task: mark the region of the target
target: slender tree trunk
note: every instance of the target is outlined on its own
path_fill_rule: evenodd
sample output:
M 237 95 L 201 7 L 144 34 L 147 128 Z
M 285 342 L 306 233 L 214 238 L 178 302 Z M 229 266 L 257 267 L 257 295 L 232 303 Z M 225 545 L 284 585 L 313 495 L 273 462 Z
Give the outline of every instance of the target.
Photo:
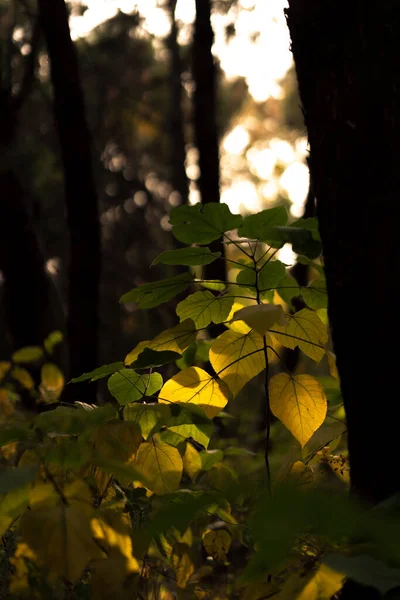
M 70 237 L 70 251 L 67 334 L 69 347 L 70 376 L 77 376 L 86 371 L 92 370 L 97 364 L 99 328 L 99 285 L 101 265 L 101 248 L 98 204 L 92 168 L 91 141 L 85 113 L 83 94 L 80 80 L 77 56 L 70 34 L 67 9 L 64 0 L 38 0 L 40 19 L 50 59 L 53 91 L 55 120 L 59 138 L 64 169 L 65 196 Z M 71 388 L 71 396 L 89 401 L 95 401 L 95 388 L 90 386 Z
M 168 40 L 168 46 L 170 51 L 171 77 L 171 113 L 170 117 L 171 145 L 171 167 L 172 175 L 171 179 L 175 190 L 179 192 L 183 203 L 188 203 L 189 189 L 185 167 L 186 153 L 185 149 L 184 120 L 182 106 L 182 83 L 181 79 L 182 71 L 182 65 L 178 40 L 178 28 L 175 16 L 175 12 L 177 0 L 168 0 L 168 8 L 171 20 L 171 31 Z
M 194 101 L 195 139 L 199 154 L 199 166 L 200 170 L 199 187 L 202 203 L 218 203 L 220 199 L 220 178 L 219 141 L 216 112 L 217 96 L 216 69 L 212 52 L 212 47 L 214 40 L 214 35 L 211 23 L 211 0 L 196 0 L 196 16 L 194 28 L 193 51 L 193 74 L 195 85 Z M 226 271 L 224 262 L 220 260 L 205 266 L 204 275 L 207 279 L 225 279 Z M 213 251 L 219 251 L 224 255 L 223 244 L 220 242 L 216 242 L 210 246 Z
M 392 459 L 398 454 L 398 424 L 400 420 L 400 404 L 398 400 L 398 354 L 388 350 L 400 335 L 400 313 L 397 307 L 400 252 L 397 211 L 400 153 L 399 149 L 400 129 L 400 4 L 394 0 L 363 2 L 359 0 L 290 0 L 287 14 L 300 91 L 310 143 L 312 179 L 317 200 L 317 209 L 323 246 L 329 303 L 329 316 L 347 416 L 352 489 L 367 502 L 377 503 L 400 490 L 400 477 Z

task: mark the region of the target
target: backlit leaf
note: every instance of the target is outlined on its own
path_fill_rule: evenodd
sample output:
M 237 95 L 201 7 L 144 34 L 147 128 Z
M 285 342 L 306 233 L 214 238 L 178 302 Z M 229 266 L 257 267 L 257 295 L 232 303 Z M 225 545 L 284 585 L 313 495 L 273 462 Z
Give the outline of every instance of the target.
M 275 324 L 283 325 L 287 324 L 284 312 L 280 305 L 268 304 L 259 304 L 251 306 L 245 307 L 235 313 L 232 320 L 235 321 L 239 320 L 243 321 L 262 336 Z
M 97 510 L 91 522 L 91 528 L 94 537 L 106 551 L 109 557 L 123 557 L 125 560 L 125 574 L 139 572 L 140 568 L 137 559 L 133 556 L 133 551 L 131 533 L 131 529 L 123 518 L 123 513 L 109 510 Z
M 210 350 L 210 361 L 214 369 L 222 381 L 227 385 L 235 397 L 239 392 L 248 382 L 265 368 L 264 346 L 263 337 L 252 329 L 249 333 L 243 334 L 233 331 L 227 331 L 220 335 L 214 342 Z M 272 351 L 268 351 L 268 356 L 273 357 Z
M 125 365 L 121 362 L 117 362 L 99 367 L 90 372 L 82 374 L 81 376 L 71 379 L 71 383 L 77 383 L 89 380 L 93 382 L 108 376 L 122 369 Z
M 9 370 L 11 366 L 11 362 L 5 361 L 0 361 L 0 382 L 3 379 Z
M 316 379 L 308 375 L 303 375 L 291 376 L 287 374 L 280 374 L 271 378 L 270 383 L 270 407 L 273 414 L 290 430 L 293 435 L 299 442 L 303 448 L 315 432 L 323 423 L 327 412 L 327 403 L 325 394 L 322 387 Z
M 136 423 L 114 419 L 97 428 L 94 433 L 91 434 L 90 439 L 93 443 L 97 454 L 104 459 L 113 459 L 124 462 L 132 461 L 142 441 L 142 436 Z
M 139 427 L 144 438 L 147 439 L 152 434 L 158 432 L 161 428 L 167 424 L 170 414 L 169 406 L 157 403 L 146 404 L 133 403 L 124 407 L 124 416 L 125 420 L 136 423 Z
M 203 281 L 199 281 L 198 283 L 203 287 L 212 291 L 224 291 L 226 288 L 226 284 L 219 280 L 205 280 Z
M 222 460 L 224 456 L 222 451 L 218 449 L 203 451 L 199 453 L 202 463 L 202 470 L 207 471 L 211 470 L 214 465 Z
M 189 296 L 178 304 L 176 312 L 182 322 L 186 319 L 192 319 L 198 329 L 204 328 L 212 322 L 217 323 L 221 323 L 225 321 L 233 305 L 233 298 L 225 296 L 217 297 L 208 290 L 203 292 L 197 292 Z
M 236 313 L 240 310 L 246 306 L 239 302 L 235 301 L 229 314 L 227 320 L 226 327 L 233 331 L 243 334 L 247 334 L 251 329 L 244 321 L 233 321 L 233 317 L 235 313 Z
M 223 384 L 198 367 L 190 367 L 181 371 L 165 383 L 160 392 L 159 398 L 159 402 L 174 402 L 184 403 L 188 402 L 199 405 L 204 411 L 208 418 L 213 418 L 224 408 L 228 401 L 228 393 Z
M 152 440 L 141 444 L 136 456 L 135 466 L 146 478 L 148 488 L 155 493 L 161 495 L 170 493 L 178 489 L 182 475 L 183 469 L 183 462 L 180 454 L 178 450 L 172 446 L 159 440 L 154 435 Z
M 177 543 L 174 547 L 171 557 L 171 561 L 176 575 L 176 581 L 178 588 L 184 589 L 187 585 L 188 581 L 190 577 L 194 572 L 195 568 L 189 552 L 189 548 L 186 544 L 182 543 Z
M 20 385 L 26 389 L 30 390 L 34 389 L 35 383 L 32 377 L 28 371 L 24 368 L 20 367 L 14 367 L 11 373 L 12 378 L 20 383 Z
M 282 205 L 274 208 L 264 210 L 256 214 L 247 216 L 244 218 L 242 226 L 238 229 L 238 235 L 241 237 L 247 237 L 247 238 L 263 240 L 267 239 L 269 228 L 275 226 L 283 226 L 287 224 L 288 216 L 286 208 Z
M 316 279 L 311 282 L 308 287 L 303 287 L 301 292 L 304 300 L 307 305 L 312 309 L 317 310 L 323 308 L 327 308 L 328 301 L 326 285 L 326 280 L 322 276 L 320 279 Z
M 279 295 L 286 303 L 290 303 L 294 297 L 300 296 L 301 290 L 296 280 L 291 274 L 287 272 L 285 276 L 279 281 L 279 285 L 277 291 Z
M 165 351 L 171 351 L 181 353 L 196 340 L 197 333 L 194 322 L 190 319 L 187 319 L 176 326 L 162 332 L 151 341 L 140 342 L 137 347 L 132 350 L 125 358 L 125 364 L 130 365 L 135 361 L 145 348 L 149 348 L 158 352 Z
M 287 327 L 278 327 L 274 326 L 271 330 L 279 343 L 289 348 L 294 348 L 297 346 L 308 356 L 318 363 L 322 359 L 326 352 L 324 346 L 328 340 L 328 336 L 326 327 L 316 313 L 308 309 L 303 309 L 293 315 L 288 315 L 289 321 Z
M 194 277 L 189 273 L 184 273 L 173 277 L 149 283 L 145 283 L 124 294 L 120 299 L 120 303 L 136 303 L 139 308 L 146 309 L 155 307 L 166 302 L 182 292 L 189 286 Z
M 60 331 L 56 330 L 56 331 L 51 332 L 44 341 L 44 346 L 48 354 L 52 354 L 53 350 L 54 350 L 55 346 L 62 342 L 64 338 L 63 333 Z
M 202 463 L 201 458 L 199 453 L 192 444 L 188 443 L 187 442 L 185 452 L 183 458 L 183 469 L 194 483 L 196 479 L 202 468 Z
M 272 260 L 264 263 L 257 275 L 255 270 L 247 268 L 242 269 L 237 276 L 236 282 L 241 285 L 247 287 L 255 293 L 257 287 L 263 297 L 271 290 L 276 288 L 286 274 L 286 269 L 284 264 L 278 260 Z
M 240 227 L 242 223 L 243 219 L 241 215 L 233 215 L 226 204 L 222 203 L 211 203 L 203 204 L 199 203 L 193 206 L 183 205 L 171 210 L 169 216 L 173 235 L 180 241 L 187 244 L 208 244 L 220 238 L 224 232 Z
M 152 265 L 155 265 L 159 263 L 170 265 L 199 266 L 210 264 L 218 258 L 222 254 L 219 252 L 211 252 L 208 247 L 188 247 L 165 252 L 161 254 L 153 261 Z
M 138 356 L 138 358 L 133 362 L 131 366 L 135 369 L 142 369 L 152 367 L 158 367 L 176 361 L 181 358 L 181 354 L 179 353 L 168 350 L 160 351 L 156 351 L 146 347 Z
M 21 529 L 22 539 L 37 556 L 39 561 L 43 564 L 50 573 L 74 583 L 79 578 L 89 561 L 101 557 L 102 553 L 93 540 L 90 525 L 90 519 L 93 510 L 90 492 L 85 483 L 77 480 L 64 489 L 65 503 L 51 485 L 48 495 L 35 503 L 31 502 L 31 510 L 25 512 L 21 520 Z
M 42 396 L 42 400 L 49 403 L 58 401 L 64 387 L 64 376 L 60 369 L 54 363 L 45 363 L 41 369 L 41 378 L 40 391 Z
M 226 556 L 230 548 L 231 544 L 231 535 L 225 530 L 222 529 L 218 530 L 207 530 L 203 535 L 203 544 L 208 554 L 214 558 L 218 561 L 223 562 L 226 560 Z
M 344 576 L 343 574 L 333 570 L 325 565 L 320 565 L 315 572 L 310 580 L 306 584 L 302 591 L 296 598 L 298 600 L 331 600 L 335 595 L 343 586 L 344 580 Z M 398 584 L 400 584 L 400 579 L 398 579 Z M 290 600 L 289 595 L 286 600 Z
M 36 362 L 42 359 L 43 355 L 43 349 L 39 346 L 29 346 L 20 349 L 15 352 L 12 356 L 12 361 L 15 363 L 29 363 Z
M 207 448 L 214 429 L 212 421 L 207 417 L 202 407 L 192 403 L 175 403 L 169 405 L 170 412 L 170 416 L 167 423 L 168 429 L 186 438 L 192 438 L 197 442 Z
M 159 373 L 143 374 L 137 373 L 131 369 L 122 369 L 110 377 L 108 381 L 108 388 L 110 392 L 117 400 L 121 405 L 125 405 L 135 401 L 140 400 L 146 395 L 151 396 L 161 388 L 163 383 L 162 377 Z

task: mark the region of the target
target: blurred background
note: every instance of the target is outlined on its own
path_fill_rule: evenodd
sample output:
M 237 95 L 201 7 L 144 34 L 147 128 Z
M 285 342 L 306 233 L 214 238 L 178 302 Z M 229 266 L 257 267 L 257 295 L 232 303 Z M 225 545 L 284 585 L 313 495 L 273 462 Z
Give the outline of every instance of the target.
M 136 285 L 176 274 L 175 267 L 149 266 L 158 254 L 174 247 L 167 214 L 170 209 L 183 203 L 219 201 L 227 203 L 232 211 L 247 214 L 285 202 L 293 219 L 302 216 L 309 188 L 306 139 L 284 13 L 285 0 L 100 0 L 72 1 L 64 4 L 63 0 L 0 0 L 1 87 L 0 96 L 0 360 L 7 360 L 18 348 L 40 344 L 53 330 L 61 330 L 66 338 L 57 358 L 68 379 L 105 363 L 121 360 L 140 340 L 149 339 L 176 322 L 173 305 L 165 304 L 151 311 L 135 311 L 135 306 L 118 304 L 120 296 Z M 290 246 L 281 249 L 281 260 L 290 265 L 294 259 Z M 79 60 L 75 65 L 71 37 Z

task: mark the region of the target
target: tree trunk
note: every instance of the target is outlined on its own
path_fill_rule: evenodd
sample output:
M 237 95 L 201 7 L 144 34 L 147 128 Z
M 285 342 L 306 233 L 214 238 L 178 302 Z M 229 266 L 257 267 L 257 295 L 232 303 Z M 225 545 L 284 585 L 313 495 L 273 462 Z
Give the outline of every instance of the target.
M 168 45 L 170 53 L 170 58 L 171 72 L 170 76 L 171 82 L 171 113 L 170 117 L 171 161 L 171 180 L 175 190 L 179 192 L 183 203 L 188 203 L 189 189 L 185 167 L 186 153 L 185 149 L 184 120 L 182 106 L 182 84 L 181 80 L 182 72 L 182 66 L 178 41 L 178 29 L 175 17 L 175 12 L 177 0 L 168 0 L 168 8 L 171 20 L 171 31 L 168 40 Z
M 101 263 L 101 245 L 97 198 L 92 167 L 91 142 L 85 112 L 83 95 L 79 74 L 77 55 L 70 36 L 67 9 L 64 0 L 38 0 L 40 19 L 50 59 L 55 120 L 59 138 L 64 169 L 65 195 L 68 223 L 70 234 L 70 250 L 67 335 L 69 346 L 69 367 L 71 376 L 77 376 L 97 366 L 99 327 L 99 286 Z M 91 386 L 71 387 L 71 397 L 87 401 L 95 401 L 95 387 Z
M 220 199 L 220 185 L 219 139 L 217 127 L 216 108 L 217 96 L 216 69 L 212 52 L 212 47 L 214 40 L 214 35 L 211 24 L 211 0 L 196 0 L 196 16 L 194 28 L 193 51 L 193 75 L 195 84 L 194 103 L 194 124 L 196 145 L 199 153 L 199 166 L 200 170 L 199 187 L 202 203 L 218 203 Z M 220 260 L 207 265 L 204 270 L 204 276 L 208 279 L 218 279 L 225 280 L 226 272 L 224 261 Z M 220 252 L 224 256 L 223 244 L 219 241 L 211 244 L 211 250 Z
M 400 120 L 400 48 L 398 42 L 400 31 L 400 4 L 393 0 L 383 2 L 299 0 L 290 0 L 287 14 L 300 91 L 310 143 L 312 179 L 317 200 L 317 209 L 323 246 L 329 303 L 329 315 L 347 417 L 352 489 L 366 502 L 377 503 L 400 490 L 400 477 L 392 464 L 398 450 L 398 424 L 400 420 L 400 404 L 397 400 L 398 353 L 388 350 L 400 334 L 400 313 L 397 309 L 398 281 L 392 267 L 400 265 L 400 246 L 397 242 L 398 228 L 394 204 L 398 196 Z

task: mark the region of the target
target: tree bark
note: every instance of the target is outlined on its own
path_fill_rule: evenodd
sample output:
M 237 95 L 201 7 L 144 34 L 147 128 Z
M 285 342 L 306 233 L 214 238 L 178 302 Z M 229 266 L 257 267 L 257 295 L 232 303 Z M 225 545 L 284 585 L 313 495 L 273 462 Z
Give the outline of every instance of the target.
M 216 114 L 217 94 L 216 69 L 212 50 L 214 35 L 211 23 L 211 0 L 196 0 L 196 16 L 194 28 L 193 49 L 193 74 L 195 86 L 194 101 L 194 120 L 195 138 L 199 156 L 200 177 L 198 182 L 202 203 L 218 203 L 220 199 L 220 178 L 219 139 Z M 207 265 L 204 270 L 204 278 L 225 280 L 226 275 L 225 263 L 221 260 Z M 219 251 L 224 257 L 224 250 L 222 242 L 218 241 L 210 245 L 211 251 Z
M 359 0 L 290 0 L 287 14 L 300 91 L 309 138 L 311 158 L 311 174 L 317 201 L 317 211 L 322 239 L 329 300 L 329 316 L 347 417 L 352 490 L 368 503 L 376 503 L 400 491 L 400 479 L 397 469 L 393 469 L 393 459 L 398 453 L 398 424 L 400 420 L 400 404 L 397 400 L 398 380 L 398 357 L 396 352 L 387 351 L 400 334 L 400 313 L 395 305 L 398 295 L 397 273 L 392 270 L 400 265 L 400 245 L 396 242 L 398 231 L 395 204 L 398 195 L 400 120 L 400 4 L 394 0 L 363 2 Z
M 91 141 L 85 113 L 84 100 L 80 79 L 77 55 L 70 34 L 67 9 L 64 0 L 38 0 L 39 14 L 51 65 L 51 75 L 55 121 L 60 143 L 64 172 L 65 197 L 70 238 L 69 281 L 67 335 L 69 346 L 69 369 L 72 377 L 91 370 L 97 365 L 99 329 L 99 285 L 101 265 L 101 246 L 98 204 L 92 167 Z M 71 396 L 87 401 L 95 401 L 95 388 L 91 386 L 71 387 Z

